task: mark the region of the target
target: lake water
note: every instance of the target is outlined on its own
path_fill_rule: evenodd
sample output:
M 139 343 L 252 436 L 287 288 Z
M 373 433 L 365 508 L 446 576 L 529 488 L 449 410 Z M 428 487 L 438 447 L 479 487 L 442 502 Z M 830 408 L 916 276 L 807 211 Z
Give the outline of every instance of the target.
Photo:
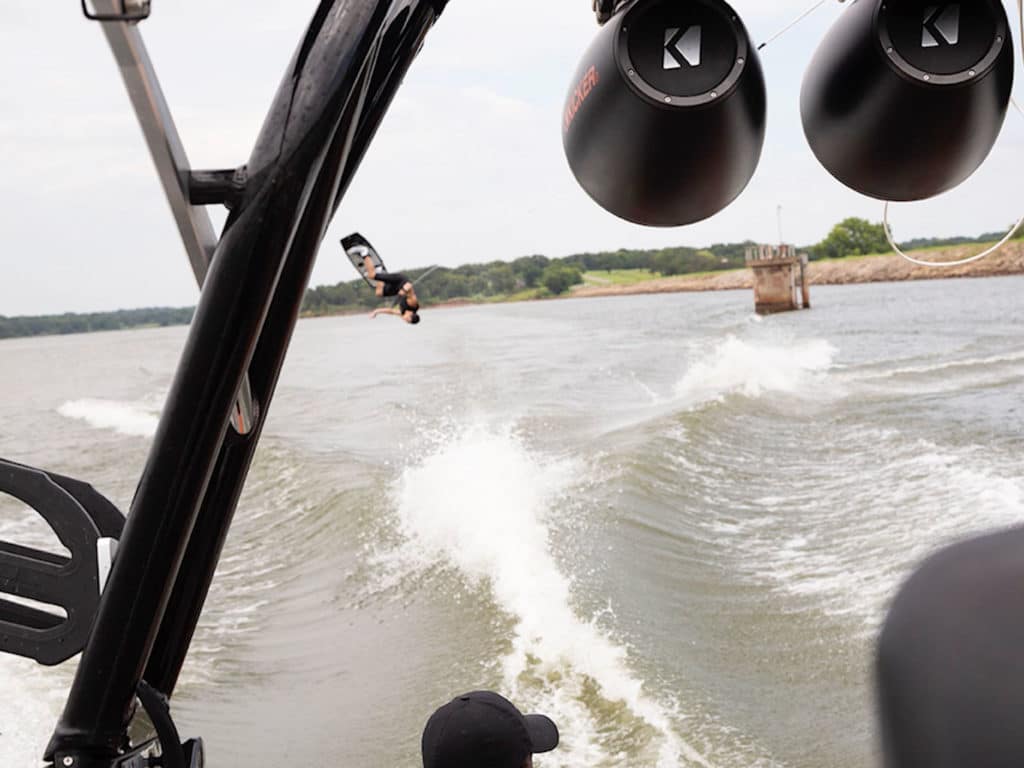
M 536 760 L 538 768 L 678 766 L 841 768 L 877 765 L 870 662 L 877 629 L 896 587 L 925 554 L 963 535 L 1024 522 L 1022 277 L 813 288 L 814 310 L 758 319 L 749 292 L 644 296 L 426 310 L 415 329 L 388 318 L 347 317 L 300 321 L 261 446 L 173 704 L 183 737 L 204 736 L 210 766 L 336 765 L 416 768 L 422 726 L 434 708 L 462 691 L 485 687 L 502 691 L 526 709 L 550 714 L 562 729 L 563 747 Z M 130 504 L 186 332 L 175 328 L 0 342 L 0 456 L 86 479 L 125 511 Z M 0 766 L 35 766 L 62 707 L 75 662 L 53 669 L 7 656 L 0 659 Z M 47 529 L 6 497 L 0 497 L 0 538 L 29 543 L 45 540 Z

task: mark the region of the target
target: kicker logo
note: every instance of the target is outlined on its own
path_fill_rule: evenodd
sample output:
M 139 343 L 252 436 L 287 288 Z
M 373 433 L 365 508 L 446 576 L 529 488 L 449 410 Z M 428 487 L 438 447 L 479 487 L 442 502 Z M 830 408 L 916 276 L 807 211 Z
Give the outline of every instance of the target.
M 701 60 L 702 26 L 692 26 L 683 31 L 679 28 L 668 28 L 665 32 L 664 55 L 663 66 L 664 70 L 681 69 L 684 63 L 692 67 L 700 67 Z
M 563 130 L 567 132 L 581 106 L 599 82 L 599 76 L 595 66 L 591 66 L 587 71 L 582 79 L 575 88 L 565 112 Z
M 946 4 L 939 6 L 931 6 L 925 9 L 922 37 L 922 48 L 933 48 L 942 45 L 955 46 L 959 43 L 960 20 L 960 4 Z

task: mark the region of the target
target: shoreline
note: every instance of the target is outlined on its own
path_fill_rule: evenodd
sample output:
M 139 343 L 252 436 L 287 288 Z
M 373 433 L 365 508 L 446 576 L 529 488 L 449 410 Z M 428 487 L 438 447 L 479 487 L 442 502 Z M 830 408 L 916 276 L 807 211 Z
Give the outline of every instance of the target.
M 1012 240 L 997 252 L 973 263 L 946 268 L 927 267 L 914 264 L 893 253 L 851 257 L 842 259 L 809 262 L 809 286 L 841 285 L 963 278 L 1024 275 L 1024 240 Z M 461 298 L 423 306 L 426 310 L 453 309 L 479 305 L 653 294 L 740 290 L 753 290 L 752 272 L 748 267 L 692 276 L 683 275 L 656 278 L 630 284 L 575 285 L 566 293 L 554 296 L 489 297 L 484 299 Z M 909 252 L 922 259 L 938 261 L 956 261 L 979 253 L 992 244 L 968 244 Z M 323 312 L 301 312 L 300 319 L 306 319 L 360 315 L 369 312 L 369 307 Z M 27 338 L 103 331 L 98 330 L 61 333 L 27 334 L 4 337 L 0 340 Z M 109 330 L 140 330 L 145 325 Z
M 1024 241 L 1015 240 L 1009 242 L 999 251 L 973 263 L 941 268 L 916 265 L 894 253 L 849 257 L 843 259 L 809 262 L 809 286 L 842 285 L 1024 275 Z M 424 306 L 427 310 L 448 309 L 494 304 L 636 295 L 739 290 L 753 291 L 753 275 L 749 267 L 693 276 L 682 275 L 660 278 L 624 285 L 576 285 L 562 295 L 498 300 L 492 298 L 484 300 L 460 299 Z M 910 251 L 910 255 L 926 260 L 941 261 L 956 261 L 979 253 L 993 244 L 989 243 Z M 323 317 L 356 314 L 349 311 L 315 316 Z
M 1001 250 L 976 262 L 947 268 L 924 267 L 907 261 L 895 253 L 810 262 L 808 271 L 809 285 L 839 285 L 978 277 L 1010 276 L 1024 274 L 1024 241 L 1010 241 Z M 749 267 L 692 277 L 684 275 L 659 278 L 629 285 L 575 286 L 569 294 L 553 298 L 580 298 L 625 295 L 753 289 L 753 277 Z M 943 261 L 956 261 L 981 252 L 988 245 L 971 244 L 939 249 L 909 252 L 926 260 Z

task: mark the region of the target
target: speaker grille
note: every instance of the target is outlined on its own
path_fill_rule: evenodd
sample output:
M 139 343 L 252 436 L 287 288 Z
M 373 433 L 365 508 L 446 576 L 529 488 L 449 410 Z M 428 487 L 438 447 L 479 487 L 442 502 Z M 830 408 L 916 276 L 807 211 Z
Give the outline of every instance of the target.
M 879 16 L 880 28 L 888 37 L 896 51 L 909 65 L 925 73 L 936 75 L 954 75 L 968 71 L 978 66 L 997 43 L 1001 16 L 992 6 L 990 0 L 966 0 L 962 2 L 942 2 L 938 0 L 889 0 L 882 5 Z
M 702 2 L 662 2 L 640 2 L 629 12 L 624 22 L 624 33 L 628 36 L 627 47 L 629 58 L 638 75 L 655 90 L 671 96 L 692 97 L 708 93 L 723 83 L 735 67 L 739 47 L 735 25 L 723 6 L 706 4 Z

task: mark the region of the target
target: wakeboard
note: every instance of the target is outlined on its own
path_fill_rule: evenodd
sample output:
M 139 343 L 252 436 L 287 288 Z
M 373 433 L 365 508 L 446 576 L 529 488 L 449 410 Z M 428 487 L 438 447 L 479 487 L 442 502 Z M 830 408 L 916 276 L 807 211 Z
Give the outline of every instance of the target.
M 369 278 L 365 265 L 365 257 L 369 256 L 377 272 L 387 271 L 379 255 L 370 243 L 358 233 L 354 233 L 340 240 L 342 245 L 352 264 L 370 287 L 374 287 L 374 281 Z

